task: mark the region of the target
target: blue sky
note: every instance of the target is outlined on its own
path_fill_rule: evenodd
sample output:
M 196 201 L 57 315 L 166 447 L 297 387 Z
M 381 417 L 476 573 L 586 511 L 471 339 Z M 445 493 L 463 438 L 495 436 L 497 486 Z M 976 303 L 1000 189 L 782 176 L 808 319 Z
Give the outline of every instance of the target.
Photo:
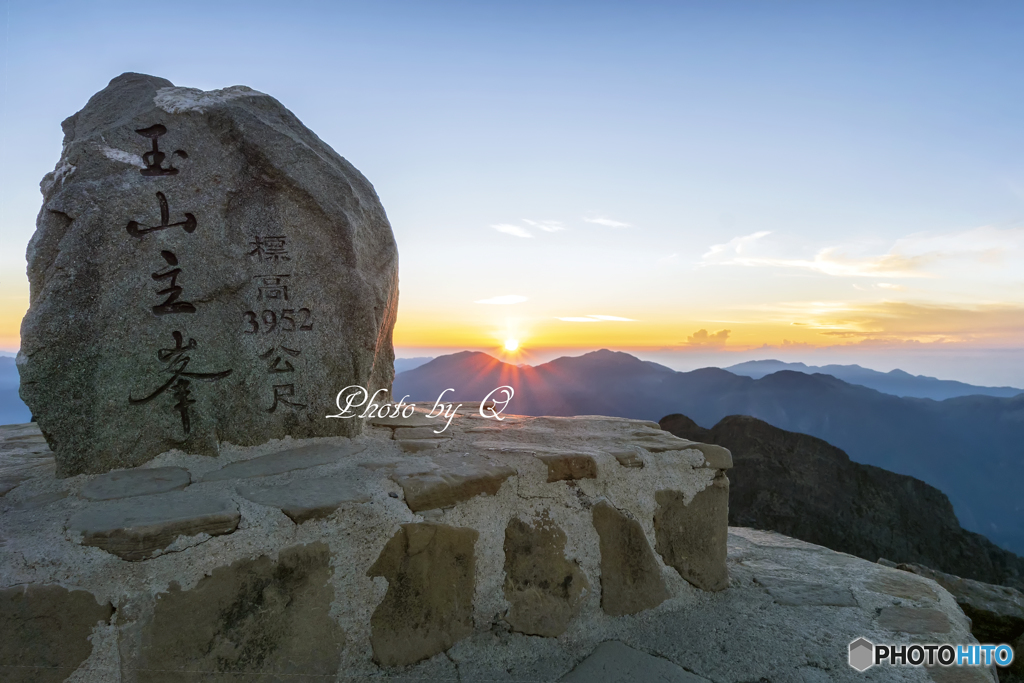
M 988 383 L 1024 382 L 1024 369 L 1007 379 L 1006 364 L 1024 367 L 1024 126 L 1024 6 L 1019 3 L 869 2 L 486 3 L 428 2 L 322 3 L 173 3 L 155 9 L 124 2 L 56 3 L 10 1 L 3 5 L 5 28 L 0 179 L 0 348 L 17 348 L 16 322 L 28 304 L 23 255 L 40 203 L 38 181 L 60 157 L 60 122 L 124 70 L 152 73 L 184 86 L 213 89 L 242 83 L 275 96 L 373 181 L 391 220 L 400 249 L 402 287 L 398 342 L 404 356 L 486 346 L 511 335 L 540 351 L 610 347 L 634 350 L 678 367 L 772 356 L 815 363 L 842 361 Z M 510 306 L 473 303 L 511 295 L 524 300 Z

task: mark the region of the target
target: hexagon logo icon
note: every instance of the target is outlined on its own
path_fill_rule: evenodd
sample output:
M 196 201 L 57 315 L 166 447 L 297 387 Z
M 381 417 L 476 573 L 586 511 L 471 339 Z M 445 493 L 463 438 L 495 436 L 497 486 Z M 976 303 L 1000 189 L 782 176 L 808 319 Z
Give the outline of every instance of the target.
M 873 655 L 874 645 L 869 641 L 862 637 L 849 644 L 849 665 L 859 672 L 863 672 L 873 665 Z

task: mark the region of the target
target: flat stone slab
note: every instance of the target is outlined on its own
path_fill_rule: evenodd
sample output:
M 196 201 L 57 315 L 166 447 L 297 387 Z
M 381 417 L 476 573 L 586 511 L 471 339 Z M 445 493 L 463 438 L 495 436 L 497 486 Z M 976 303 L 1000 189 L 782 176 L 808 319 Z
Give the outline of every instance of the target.
M 429 427 L 432 429 L 439 429 L 445 425 L 447 420 L 440 417 L 428 418 L 425 413 L 417 411 L 413 413 L 408 417 L 396 416 L 398 417 L 382 417 L 371 418 L 366 421 L 370 424 L 376 426 L 395 428 L 402 427 Z
M 147 559 L 170 545 L 179 536 L 192 536 L 204 533 L 213 536 L 231 533 L 237 528 L 240 518 L 236 503 L 226 498 L 217 496 L 205 496 L 188 492 L 174 492 L 95 504 L 73 516 L 68 522 L 67 530 L 82 533 L 82 544 L 97 547 L 127 560 L 134 561 Z
M 400 427 L 394 429 L 394 440 L 417 439 L 451 439 L 453 435 L 450 428 L 439 433 L 435 433 L 435 430 L 439 430 L 446 426 L 443 422 L 433 427 Z
M 916 600 L 937 600 L 938 596 L 934 589 L 922 580 L 910 577 L 905 577 L 893 572 L 874 577 L 865 582 L 865 589 L 898 597 Z
M 178 467 L 160 467 L 158 468 L 140 468 L 110 472 L 96 477 L 84 486 L 80 493 L 82 497 L 91 500 L 107 500 L 169 492 L 186 488 L 191 482 L 191 476 L 186 469 Z
M 619 641 L 607 641 L 602 643 L 585 659 L 571 671 L 558 680 L 568 683 L 635 683 L 639 681 L 655 683 L 708 683 L 708 679 L 688 672 L 672 662 L 637 650 Z
M 365 483 L 348 475 L 299 480 L 277 486 L 258 487 L 251 485 L 240 485 L 237 490 L 242 497 L 259 504 L 278 508 L 298 525 L 307 520 L 327 517 L 344 504 L 368 502 L 372 496 L 365 490 Z
M 776 581 L 768 581 L 767 591 L 778 604 L 786 606 L 821 606 L 854 607 L 859 606 L 850 588 L 832 585 L 798 582 Z M 765 586 L 765 581 L 759 578 L 758 582 Z
M 404 439 L 398 441 L 400 447 L 403 452 L 413 453 L 437 449 L 444 441 L 440 439 Z
M 390 477 L 403 488 L 406 503 L 413 512 L 447 507 L 481 494 L 495 495 L 507 478 L 517 473 L 514 468 L 497 463 L 478 455 L 453 455 L 438 456 L 423 464 L 422 469 L 399 471 Z
M 937 609 L 894 606 L 882 608 L 876 623 L 883 628 L 909 634 L 938 634 L 950 632 L 951 626 L 948 618 L 945 613 Z
M 206 482 L 223 480 L 270 476 L 300 469 L 304 469 L 327 464 L 332 464 L 362 452 L 367 447 L 362 444 L 349 444 L 339 445 L 317 444 L 287 450 L 232 463 L 220 469 L 208 473 L 202 477 L 200 481 Z
M 11 509 L 15 511 L 19 511 L 32 510 L 40 508 L 65 498 L 70 494 L 67 491 L 61 490 L 59 491 L 53 491 L 35 495 L 28 498 L 14 505 Z

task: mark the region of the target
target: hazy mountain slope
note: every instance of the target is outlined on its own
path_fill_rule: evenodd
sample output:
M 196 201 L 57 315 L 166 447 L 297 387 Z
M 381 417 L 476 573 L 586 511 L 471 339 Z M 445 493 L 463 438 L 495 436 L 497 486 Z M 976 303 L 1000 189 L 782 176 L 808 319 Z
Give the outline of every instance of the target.
M 563 358 L 532 368 L 506 365 L 482 353 L 465 353 L 442 357 L 395 378 L 395 396 L 410 394 L 412 400 L 434 400 L 443 388 L 453 387 L 458 391 L 447 394 L 466 400 L 479 400 L 498 385 L 511 384 L 517 392 L 508 411 L 533 415 L 602 414 L 654 420 L 675 412 L 688 415 L 707 428 L 729 415 L 750 415 L 782 429 L 814 435 L 844 450 L 856 461 L 919 478 L 947 494 L 963 527 L 983 534 L 1003 546 L 1024 554 L 1024 395 L 1012 398 L 974 396 L 935 401 L 926 399 L 902 398 L 844 382 L 828 375 L 784 371 L 756 380 L 713 367 L 680 374 L 622 353 L 601 351 L 574 358 Z
M 13 424 L 29 422 L 31 418 L 31 412 L 18 395 L 19 377 L 14 357 L 0 356 L 0 424 Z
M 684 438 L 721 445 L 733 452 L 734 468 L 729 472 L 730 486 L 729 524 L 771 530 L 874 561 L 883 556 L 896 562 L 913 562 L 985 582 L 1024 587 L 1024 559 L 998 547 L 980 535 L 961 529 L 948 498 L 939 490 L 915 478 L 851 461 L 846 453 L 824 441 L 808 435 L 782 430 L 748 416 L 728 416 L 707 430 L 683 415 L 674 414 L 661 419 L 662 428 Z
M 774 360 L 762 360 L 742 363 L 725 368 L 729 372 L 757 379 L 776 372 L 788 370 L 812 374 L 818 373 L 831 375 L 848 383 L 861 385 L 882 392 L 904 397 L 930 398 L 936 400 L 972 395 L 983 395 L 999 397 L 1012 397 L 1024 392 L 1024 390 L 1011 387 L 989 387 L 973 385 L 957 381 L 940 379 L 921 375 L 914 375 L 898 369 L 887 372 L 881 372 L 855 365 L 841 365 L 809 366 L 803 363 L 790 363 Z

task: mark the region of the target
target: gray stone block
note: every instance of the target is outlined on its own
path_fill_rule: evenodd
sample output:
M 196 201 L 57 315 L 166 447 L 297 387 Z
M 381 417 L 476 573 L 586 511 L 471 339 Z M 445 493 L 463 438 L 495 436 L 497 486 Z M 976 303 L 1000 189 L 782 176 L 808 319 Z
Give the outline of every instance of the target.
M 129 561 L 144 560 L 171 544 L 179 536 L 192 536 L 204 533 L 213 536 L 231 533 L 237 528 L 240 517 L 236 504 L 228 499 L 215 496 L 210 497 L 190 492 L 175 492 L 113 501 L 95 503 L 70 518 L 67 530 L 82 534 L 82 544 L 97 547 Z
M 350 472 L 344 475 L 307 479 L 302 479 L 283 484 L 259 487 L 251 485 L 238 486 L 238 493 L 246 499 L 259 504 L 278 508 L 294 522 L 298 524 L 311 519 L 320 519 L 328 516 L 345 504 L 354 504 L 369 501 L 371 496 L 365 489 L 365 482 L 354 479 Z
M 161 493 L 185 489 L 191 482 L 189 471 L 179 467 L 160 467 L 158 468 L 141 468 L 111 472 L 95 477 L 82 488 L 80 495 L 90 500 L 106 500 Z
M 200 479 L 205 482 L 221 480 L 271 476 L 291 471 L 336 463 L 362 452 L 367 447 L 362 444 L 348 443 L 343 445 L 315 444 L 278 452 L 232 463 L 220 469 L 209 472 Z

